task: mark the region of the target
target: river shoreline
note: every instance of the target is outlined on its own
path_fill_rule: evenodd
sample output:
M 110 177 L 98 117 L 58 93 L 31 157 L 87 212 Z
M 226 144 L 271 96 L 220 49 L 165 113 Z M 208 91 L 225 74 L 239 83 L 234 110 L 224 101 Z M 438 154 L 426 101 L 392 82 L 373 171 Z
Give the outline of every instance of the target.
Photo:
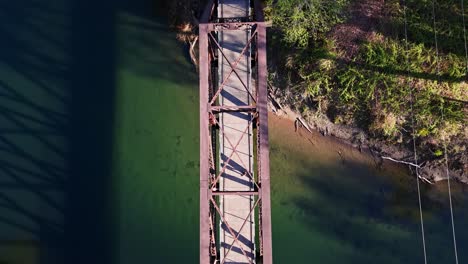
M 372 156 L 374 160 L 377 164 L 382 164 L 384 157 L 404 162 L 412 162 L 413 153 L 407 149 L 396 145 L 390 145 L 384 142 L 371 138 L 360 128 L 335 124 L 329 120 L 326 116 L 318 115 L 310 115 L 305 118 L 288 106 L 279 104 L 281 100 L 270 92 L 268 108 L 271 113 L 280 117 L 286 118 L 293 122 L 297 122 L 297 126 L 302 126 L 304 122 L 312 130 L 326 137 L 330 137 L 361 152 L 365 152 Z M 445 168 L 444 164 L 441 164 L 434 161 L 427 161 L 420 163 L 419 176 L 425 183 L 432 184 L 440 181 L 447 180 Z M 451 178 L 468 185 L 468 177 L 464 174 L 463 170 L 450 170 L 449 174 Z
M 379 162 L 369 151 L 360 151 L 351 144 L 334 137 L 325 136 L 315 130 L 309 131 L 302 127 L 295 127 L 294 120 L 289 116 L 282 116 L 270 111 L 269 114 L 269 124 L 271 136 L 270 140 L 277 141 L 280 139 L 287 139 L 288 144 L 287 145 L 306 156 L 307 157 L 311 151 L 317 151 L 325 149 L 318 158 L 323 162 L 335 163 L 340 160 L 344 162 L 350 161 L 360 163 L 373 168 L 378 169 L 382 167 L 383 163 Z M 385 162 L 385 165 L 395 165 L 395 168 L 401 169 L 401 166 L 397 166 L 396 164 Z
M 330 136 L 335 138 L 343 143 L 351 146 L 360 151 L 369 153 L 380 165 L 384 157 L 399 163 L 411 164 L 419 166 L 419 176 L 425 183 L 430 184 L 441 181 L 447 180 L 447 176 L 445 163 L 440 160 L 426 160 L 418 164 L 414 164 L 414 153 L 401 144 L 390 144 L 381 140 L 371 137 L 363 130 L 354 126 L 336 124 L 332 122 L 324 115 L 310 115 L 305 118 L 285 104 L 282 106 L 277 104 L 277 102 L 283 103 L 279 98 L 270 92 L 269 110 L 279 116 L 285 117 L 294 122 L 299 119 L 306 123 L 312 129 L 325 136 Z M 193 32 L 197 25 L 197 21 L 194 21 L 193 17 L 189 18 L 185 18 L 191 21 L 182 25 L 187 29 L 182 29 L 181 26 L 177 27 L 178 39 L 186 43 L 189 57 L 193 65 L 197 68 L 197 64 L 195 50 L 197 43 L 197 36 Z M 465 173 L 463 165 L 456 169 L 450 168 L 449 173 L 450 177 L 464 184 L 468 184 L 468 177 Z M 413 171 L 416 167 L 410 166 Z

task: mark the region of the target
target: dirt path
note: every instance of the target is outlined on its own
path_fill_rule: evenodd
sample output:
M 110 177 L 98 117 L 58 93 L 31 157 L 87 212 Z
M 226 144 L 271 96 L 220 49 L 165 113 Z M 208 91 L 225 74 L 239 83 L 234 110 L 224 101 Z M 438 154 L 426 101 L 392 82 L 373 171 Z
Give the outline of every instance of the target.
M 359 43 L 363 41 L 371 39 L 375 34 L 375 28 L 382 16 L 384 5 L 384 0 L 359 0 L 352 4 L 348 12 L 351 15 L 348 21 L 342 24 L 335 26 L 331 31 L 329 37 L 334 40 L 338 49 L 344 53 L 340 53 L 343 59 L 347 61 L 351 60 L 357 53 L 359 49 Z

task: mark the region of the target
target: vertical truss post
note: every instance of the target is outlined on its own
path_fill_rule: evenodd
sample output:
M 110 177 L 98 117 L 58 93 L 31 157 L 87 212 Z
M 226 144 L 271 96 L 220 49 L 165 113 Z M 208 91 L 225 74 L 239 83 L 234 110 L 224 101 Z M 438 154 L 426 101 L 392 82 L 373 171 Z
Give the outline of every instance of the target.
M 210 146 L 209 142 L 210 138 L 209 129 L 209 115 L 208 111 L 209 91 L 209 73 L 208 36 L 207 26 L 203 24 L 200 24 L 199 29 L 199 74 L 200 78 L 199 82 L 200 110 L 200 264 L 210 263 L 210 205 L 209 184 L 210 168 L 208 155 Z
M 261 215 L 261 232 L 263 260 L 263 264 L 272 264 L 272 245 L 271 222 L 270 182 L 269 153 L 268 124 L 267 93 L 267 75 L 266 52 L 266 29 L 265 24 L 259 23 L 257 26 L 257 32 L 258 36 L 257 41 L 257 53 L 258 59 L 257 63 L 258 71 L 257 79 L 258 89 L 258 109 L 259 117 L 257 131 L 259 138 L 259 151 L 258 155 L 259 173 L 261 184 Z

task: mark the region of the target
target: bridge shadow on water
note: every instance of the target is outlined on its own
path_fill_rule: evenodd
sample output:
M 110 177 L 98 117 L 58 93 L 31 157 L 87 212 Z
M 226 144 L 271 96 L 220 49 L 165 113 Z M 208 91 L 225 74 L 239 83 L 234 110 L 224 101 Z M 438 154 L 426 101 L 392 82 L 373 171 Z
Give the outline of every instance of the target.
M 112 161 L 117 58 L 116 35 L 118 21 L 117 12 L 134 13 L 146 6 L 154 7 L 151 1 L 118 1 L 56 0 L 38 1 L 30 0 L 2 1 L 0 3 L 0 34 L 2 38 L 0 45 L 0 263 L 16 264 L 39 263 L 113 263 L 117 261 L 113 250 L 116 246 L 118 219 L 114 195 L 114 183 L 111 177 Z M 149 71 L 142 74 L 161 75 L 156 71 Z M 144 28 L 144 24 L 133 24 L 129 26 Z M 143 40 L 136 44 L 151 46 Z M 177 63 L 169 65 L 176 71 Z M 125 47 L 131 56 L 131 47 Z M 141 71 L 151 69 L 144 66 Z M 160 75 L 164 79 L 170 76 Z
M 0 46 L 0 209 L 0 263 L 109 263 L 109 245 L 113 240 L 110 232 L 108 199 L 110 182 L 109 171 L 112 136 L 114 80 L 114 16 L 112 7 L 87 1 L 0 1 L 0 34 L 3 40 Z

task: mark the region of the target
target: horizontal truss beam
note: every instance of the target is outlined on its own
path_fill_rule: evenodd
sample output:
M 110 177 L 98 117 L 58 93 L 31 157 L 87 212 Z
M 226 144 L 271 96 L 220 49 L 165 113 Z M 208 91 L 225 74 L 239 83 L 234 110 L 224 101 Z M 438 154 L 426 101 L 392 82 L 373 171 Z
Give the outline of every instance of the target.
M 255 112 L 257 111 L 257 107 L 254 105 L 248 105 L 244 106 L 211 106 L 210 109 L 213 113 L 232 112 L 240 112 L 238 113 L 245 112 Z
M 214 191 L 213 193 L 212 191 L 212 196 L 230 195 L 258 195 L 261 193 L 258 191 Z
M 267 27 L 271 24 L 270 23 L 262 22 L 234 22 L 224 23 L 220 22 L 222 23 L 205 23 L 209 31 L 220 31 L 237 30 L 241 30 L 248 27 L 252 27 L 262 25 L 266 27 Z

